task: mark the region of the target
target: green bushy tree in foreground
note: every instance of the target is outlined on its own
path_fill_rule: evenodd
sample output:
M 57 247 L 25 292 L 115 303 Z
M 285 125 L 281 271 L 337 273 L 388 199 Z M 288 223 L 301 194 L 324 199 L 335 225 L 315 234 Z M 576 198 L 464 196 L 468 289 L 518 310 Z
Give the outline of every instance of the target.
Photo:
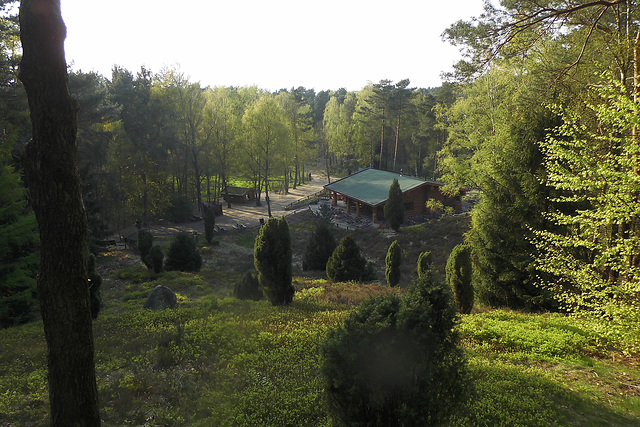
M 212 243 L 213 239 L 215 223 L 216 222 L 215 213 L 212 208 L 207 208 L 204 219 L 204 224 L 205 238 L 208 244 Z
M 273 305 L 282 305 L 291 303 L 295 292 L 292 282 L 292 256 L 291 239 L 287 220 L 283 216 L 281 219 L 271 218 L 261 228 L 255 242 L 254 251 L 254 261 L 255 267 L 258 272 L 258 278 L 264 294 Z
M 466 314 L 470 314 L 474 303 L 474 290 L 472 284 L 472 274 L 471 251 L 469 246 L 463 244 L 455 246 L 448 259 L 446 266 L 446 280 L 453 292 L 461 313 Z
M 465 395 L 465 361 L 463 352 L 458 344 L 459 338 L 456 329 L 456 311 L 450 289 L 437 280 L 435 273 L 429 272 L 413 283 L 404 297 L 388 294 L 366 300 L 346 318 L 343 325 L 329 333 L 321 348 L 323 359 L 322 368 L 330 411 L 335 421 L 347 426 L 360 425 L 398 426 L 405 425 L 438 425 L 458 406 Z
M 403 194 L 397 179 L 394 179 L 390 187 L 386 204 L 384 206 L 384 216 L 386 221 L 393 230 L 398 231 L 404 220 L 404 216 L 405 212 Z
M 354 281 L 358 281 L 371 279 L 373 274 L 371 265 L 368 265 L 366 259 L 361 255 L 360 250 L 352 235 L 346 235 L 340 242 L 328 260 L 326 266 L 326 273 L 328 278 L 335 282 Z
M 336 247 L 336 241 L 326 222 L 323 221 L 316 226 L 308 242 L 304 256 L 302 266 L 303 270 L 322 271 L 326 270 L 326 264 Z
M 392 287 L 396 286 L 399 282 L 401 273 L 400 268 L 402 260 L 402 250 L 398 243 L 395 239 L 390 246 L 389 246 L 385 261 L 386 261 L 386 277 L 388 285 Z
M 174 270 L 195 272 L 199 271 L 202 265 L 202 258 L 196 247 L 193 236 L 185 232 L 182 232 L 177 234 L 174 240 L 171 244 L 165 261 L 165 269 L 169 271 Z

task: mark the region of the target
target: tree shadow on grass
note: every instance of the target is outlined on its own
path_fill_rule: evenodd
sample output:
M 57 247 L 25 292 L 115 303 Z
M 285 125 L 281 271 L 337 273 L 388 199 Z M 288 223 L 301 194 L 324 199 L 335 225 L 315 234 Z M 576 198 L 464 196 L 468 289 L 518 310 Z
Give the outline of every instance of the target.
M 466 406 L 451 418 L 450 425 L 499 426 L 640 426 L 640 419 L 623 415 L 603 403 L 588 399 L 535 368 L 515 365 L 511 363 L 478 358 L 470 360 L 469 373 L 475 389 Z

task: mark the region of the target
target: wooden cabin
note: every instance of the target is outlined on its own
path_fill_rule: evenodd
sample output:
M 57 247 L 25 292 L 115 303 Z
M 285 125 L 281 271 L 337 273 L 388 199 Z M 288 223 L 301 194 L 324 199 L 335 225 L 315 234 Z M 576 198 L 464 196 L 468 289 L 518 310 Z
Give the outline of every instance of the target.
M 427 212 L 425 202 L 431 198 L 441 202 L 446 206 L 455 206 L 460 204 L 460 197 L 449 198 L 440 191 L 444 184 L 392 172 L 368 168 L 326 185 L 323 187 L 329 191 L 333 206 L 337 206 L 338 200 L 344 200 L 348 212 L 355 212 L 357 216 L 363 214 L 370 215 L 374 223 L 384 218 L 383 210 L 387 200 L 390 187 L 394 179 L 398 179 L 399 184 L 403 194 L 406 217 L 418 216 Z
M 248 201 L 252 201 L 256 198 L 254 189 L 239 187 L 229 186 L 222 190 L 222 195 L 225 201 L 232 203 L 244 203 Z M 226 200 L 227 191 L 229 196 L 229 201 Z

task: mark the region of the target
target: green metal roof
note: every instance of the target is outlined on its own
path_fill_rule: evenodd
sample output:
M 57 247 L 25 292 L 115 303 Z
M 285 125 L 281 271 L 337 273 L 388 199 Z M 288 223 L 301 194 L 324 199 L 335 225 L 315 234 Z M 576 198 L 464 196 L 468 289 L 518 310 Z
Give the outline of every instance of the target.
M 426 181 L 422 179 L 391 172 L 368 168 L 331 183 L 324 186 L 327 189 L 344 195 L 362 202 L 371 206 L 376 206 L 383 203 L 387 200 L 390 187 L 394 178 L 398 180 L 401 189 L 403 193 L 427 183 L 431 185 L 437 185 L 441 186 L 442 184 L 432 181 Z

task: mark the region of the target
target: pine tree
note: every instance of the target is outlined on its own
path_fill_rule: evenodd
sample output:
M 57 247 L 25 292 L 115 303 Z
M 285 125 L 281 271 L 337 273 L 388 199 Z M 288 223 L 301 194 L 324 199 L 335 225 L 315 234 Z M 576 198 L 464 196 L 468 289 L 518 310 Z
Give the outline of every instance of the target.
M 404 221 L 404 215 L 405 211 L 403 194 L 398 181 L 395 177 L 390 187 L 386 204 L 384 206 L 384 213 L 385 219 L 391 228 L 396 231 L 399 231 L 400 227 Z
M 307 247 L 304 256 L 302 265 L 303 271 L 312 270 L 325 271 L 327 262 L 337 245 L 335 239 L 326 222 L 322 221 L 315 228 L 307 244 Z
M 283 216 L 281 219 L 271 218 L 261 228 L 255 242 L 254 253 L 254 264 L 257 271 L 259 281 L 265 295 L 273 305 L 282 305 L 291 303 L 295 292 L 292 282 L 292 256 L 291 239 L 287 220 Z
M 399 245 L 397 240 L 394 240 L 390 246 L 389 246 L 385 261 L 386 261 L 386 276 L 387 282 L 390 287 L 395 287 L 399 282 L 401 273 L 400 268 L 402 260 L 402 250 Z
M 4 148 L 0 145 L 0 328 L 19 324 L 29 320 L 36 302 L 36 277 L 38 266 L 38 237 L 35 216 L 27 209 L 26 192 L 20 181 L 20 177 L 9 163 L 9 146 L 5 143 Z

